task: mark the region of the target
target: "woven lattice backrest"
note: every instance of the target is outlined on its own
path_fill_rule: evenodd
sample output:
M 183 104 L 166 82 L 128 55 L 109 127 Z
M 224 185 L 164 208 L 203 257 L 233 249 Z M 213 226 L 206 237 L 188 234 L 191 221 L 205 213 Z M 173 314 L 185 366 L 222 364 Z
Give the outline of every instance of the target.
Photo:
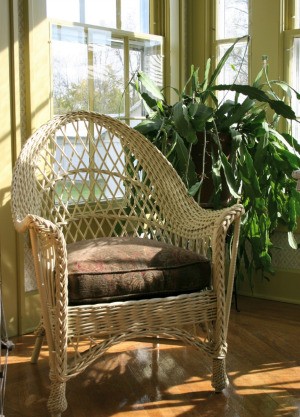
M 173 211 L 182 224 L 182 218 L 193 217 L 194 200 L 189 198 L 181 181 L 171 166 L 156 148 L 140 134 L 121 122 L 107 116 L 86 112 L 78 112 L 56 117 L 42 127 L 26 142 L 15 168 L 13 185 L 14 189 L 13 208 L 15 220 L 21 220 L 29 213 L 45 217 L 63 228 L 67 242 L 104 236 L 129 235 L 139 236 L 147 235 L 167 241 L 180 239 L 186 233 L 181 229 L 171 228 L 166 221 L 168 212 Z M 189 207 L 181 203 L 189 199 Z

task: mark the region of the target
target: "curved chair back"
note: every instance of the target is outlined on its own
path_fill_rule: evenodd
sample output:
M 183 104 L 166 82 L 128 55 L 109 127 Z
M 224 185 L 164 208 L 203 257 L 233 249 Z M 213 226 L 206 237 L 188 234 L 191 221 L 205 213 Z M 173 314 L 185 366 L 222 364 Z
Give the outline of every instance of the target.
M 182 230 L 182 217 L 195 218 L 194 208 L 199 213 L 199 208 L 192 198 L 188 196 L 184 185 L 170 164 L 157 149 L 143 136 L 123 123 L 108 116 L 87 112 L 78 112 L 55 117 L 29 139 L 23 150 L 14 172 L 13 211 L 15 223 L 22 220 L 28 213 L 44 217 L 61 226 L 67 243 L 85 239 L 106 236 L 147 236 L 165 241 L 179 244 L 185 237 L 191 238 L 190 231 Z M 172 233 L 164 215 L 171 211 L 179 218 L 177 231 L 173 224 Z M 189 211 L 186 213 L 186 205 L 182 205 L 181 201 L 185 202 L 188 197 L 190 201 Z M 160 231 L 157 237 L 158 225 Z

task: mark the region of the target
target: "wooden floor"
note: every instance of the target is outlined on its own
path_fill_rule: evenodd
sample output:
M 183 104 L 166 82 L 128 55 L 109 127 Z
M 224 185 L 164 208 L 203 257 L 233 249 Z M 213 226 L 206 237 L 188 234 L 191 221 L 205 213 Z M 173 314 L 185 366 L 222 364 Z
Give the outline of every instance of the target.
M 67 385 L 68 408 L 62 417 L 188 417 L 192 416 L 203 417 L 292 417 L 300 416 L 300 306 L 243 297 L 239 297 L 240 313 L 232 309 L 228 341 L 229 345 L 227 365 L 231 385 L 222 394 L 215 394 L 210 385 L 210 367 L 200 353 L 190 348 L 161 345 L 157 348 L 145 343 L 124 343 L 111 350 L 79 377 L 73 379 Z M 29 361 L 34 338 L 30 335 L 14 339 L 16 346 L 9 359 L 4 410 L 5 417 L 47 417 L 46 401 L 49 391 L 48 366 L 46 349 L 43 349 L 42 356 L 37 365 L 32 365 Z

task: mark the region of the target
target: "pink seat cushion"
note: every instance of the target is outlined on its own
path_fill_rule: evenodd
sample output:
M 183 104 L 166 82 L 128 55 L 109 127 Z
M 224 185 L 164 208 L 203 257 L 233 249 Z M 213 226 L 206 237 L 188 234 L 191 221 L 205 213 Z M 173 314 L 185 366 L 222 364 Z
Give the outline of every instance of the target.
M 100 239 L 81 241 L 67 245 L 68 257 L 68 271 L 69 301 L 70 305 L 118 301 L 175 295 L 199 291 L 211 286 L 211 264 L 207 258 L 190 251 L 167 244 L 144 238 L 100 238 Z

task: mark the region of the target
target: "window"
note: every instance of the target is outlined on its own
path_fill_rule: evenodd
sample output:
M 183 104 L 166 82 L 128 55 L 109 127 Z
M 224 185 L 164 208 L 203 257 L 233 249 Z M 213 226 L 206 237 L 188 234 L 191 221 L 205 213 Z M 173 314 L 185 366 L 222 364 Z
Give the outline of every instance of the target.
M 47 0 L 47 18 L 49 22 L 52 112 L 54 115 L 76 110 L 88 110 L 106 114 L 123 119 L 132 126 L 142 118 L 144 112 L 142 102 L 135 88 L 131 86 L 137 71 L 144 70 L 159 86 L 163 84 L 163 38 L 149 33 L 149 0 L 67 0 L 63 2 L 59 0 Z M 63 140 L 63 135 L 56 135 L 57 161 L 66 159 L 66 167 L 58 163 L 54 168 L 60 180 L 57 184 L 55 191 L 57 198 L 70 205 L 78 198 L 81 202 L 108 199 L 114 196 L 120 199 L 124 198 L 124 184 L 114 179 L 108 180 L 105 190 L 102 186 L 110 168 L 123 169 L 125 157 L 121 150 L 121 143 L 117 142 L 112 146 L 109 135 L 105 132 L 93 132 L 91 139 L 84 123 L 79 123 L 74 131 L 68 126 L 68 141 Z M 71 180 L 67 184 L 60 173 L 70 169 L 76 172 Z M 84 150 L 95 144 L 98 143 L 92 153 L 94 157 L 86 156 Z M 99 168 L 98 176 L 94 177 L 93 165 Z M 109 148 L 109 153 L 103 152 Z
M 149 34 L 149 0 L 123 0 L 119 1 L 85 0 L 69 0 L 64 2 L 65 6 L 61 8 L 61 1 L 47 0 L 47 13 L 50 20 L 53 113 L 62 113 L 73 110 L 85 109 L 113 115 L 123 118 L 132 125 L 142 117 L 143 110 L 141 101 L 135 90 L 130 85 L 137 71 L 142 70 L 148 73 L 159 85 L 163 85 L 163 37 Z

